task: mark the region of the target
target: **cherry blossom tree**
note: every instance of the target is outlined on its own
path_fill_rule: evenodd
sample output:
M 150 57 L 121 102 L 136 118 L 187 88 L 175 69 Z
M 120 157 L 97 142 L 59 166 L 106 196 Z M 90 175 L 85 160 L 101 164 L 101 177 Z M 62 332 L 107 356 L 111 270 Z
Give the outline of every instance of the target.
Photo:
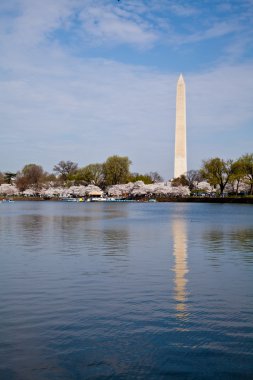
M 19 194 L 19 190 L 18 189 L 15 185 L 7 184 L 3 184 L 1 185 L 0 186 L 0 194 L 6 196 L 10 196 L 17 195 Z

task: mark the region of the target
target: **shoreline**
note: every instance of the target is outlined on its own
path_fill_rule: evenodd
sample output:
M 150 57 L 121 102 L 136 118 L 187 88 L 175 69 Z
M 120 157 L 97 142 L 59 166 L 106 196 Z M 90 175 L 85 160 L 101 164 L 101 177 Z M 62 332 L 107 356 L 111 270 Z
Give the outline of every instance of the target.
M 249 204 L 253 204 L 253 199 L 252 197 L 246 198 L 239 198 L 233 197 L 221 198 L 217 197 L 213 198 L 209 198 L 201 197 L 203 198 L 193 197 L 190 197 L 186 198 L 179 198 L 171 200 L 169 199 L 163 200 L 157 199 L 158 202 L 176 202 L 195 203 L 230 203 Z
M 253 197 L 222 197 L 224 198 L 216 197 L 211 198 L 207 197 L 172 197 L 168 198 L 164 197 L 154 197 L 157 203 L 161 203 L 165 202 L 166 203 L 170 202 L 181 203 L 230 203 L 249 204 L 253 204 Z M 45 199 L 38 197 L 0 197 L 0 203 L 2 200 L 25 201 L 52 202 L 63 202 L 59 199 L 53 198 L 49 199 Z M 130 202 L 134 200 L 139 202 L 137 203 L 150 203 L 149 199 L 143 198 L 139 198 L 135 199 L 129 199 Z M 117 203 L 116 201 L 111 203 Z M 118 203 L 124 203 L 123 201 Z M 93 202 L 86 202 L 89 203 L 93 203 Z M 99 202 L 94 202 L 95 203 Z M 105 202 L 100 202 L 103 203 Z

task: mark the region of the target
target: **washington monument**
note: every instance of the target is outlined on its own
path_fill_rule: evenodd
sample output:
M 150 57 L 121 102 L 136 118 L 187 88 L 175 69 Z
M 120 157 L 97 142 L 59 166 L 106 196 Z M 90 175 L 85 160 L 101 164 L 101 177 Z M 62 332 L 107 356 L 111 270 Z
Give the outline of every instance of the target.
M 179 177 L 187 172 L 187 166 L 186 143 L 186 104 L 185 87 L 185 83 L 182 74 L 181 74 L 178 80 L 177 84 L 176 107 L 176 117 L 175 140 L 175 147 L 174 170 L 174 179 Z

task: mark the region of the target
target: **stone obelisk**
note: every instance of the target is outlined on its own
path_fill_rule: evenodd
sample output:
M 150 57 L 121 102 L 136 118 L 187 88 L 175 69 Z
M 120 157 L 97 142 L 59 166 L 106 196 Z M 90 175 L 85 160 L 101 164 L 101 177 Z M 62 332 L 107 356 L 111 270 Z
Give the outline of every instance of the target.
M 179 177 L 187 172 L 187 166 L 186 143 L 186 102 L 185 87 L 185 83 L 182 74 L 181 74 L 178 80 L 177 84 L 176 107 L 176 117 L 175 140 L 175 147 L 174 170 L 174 178 Z

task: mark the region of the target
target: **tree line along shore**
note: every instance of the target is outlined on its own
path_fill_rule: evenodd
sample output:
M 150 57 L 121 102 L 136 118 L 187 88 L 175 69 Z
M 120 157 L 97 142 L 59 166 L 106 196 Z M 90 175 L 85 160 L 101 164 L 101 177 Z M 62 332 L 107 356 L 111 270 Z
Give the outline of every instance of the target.
M 225 160 L 217 157 L 204 160 L 199 170 L 190 170 L 178 178 L 164 181 L 160 174 L 156 172 L 144 173 L 131 173 L 130 168 L 131 162 L 129 158 L 115 155 L 108 157 L 104 163 L 95 163 L 79 168 L 77 163 L 70 161 L 61 161 L 53 167 L 53 173 L 46 172 L 41 165 L 31 163 L 24 166 L 22 170 L 15 173 L 11 172 L 0 172 L 0 198 L 11 197 L 18 199 L 59 199 L 63 197 L 81 197 L 86 198 L 104 196 L 128 199 L 146 200 L 153 198 L 159 201 L 182 201 L 206 201 L 215 202 L 215 200 L 224 202 L 227 198 L 229 202 L 245 199 L 250 203 L 253 196 L 253 154 L 245 154 L 236 160 Z

